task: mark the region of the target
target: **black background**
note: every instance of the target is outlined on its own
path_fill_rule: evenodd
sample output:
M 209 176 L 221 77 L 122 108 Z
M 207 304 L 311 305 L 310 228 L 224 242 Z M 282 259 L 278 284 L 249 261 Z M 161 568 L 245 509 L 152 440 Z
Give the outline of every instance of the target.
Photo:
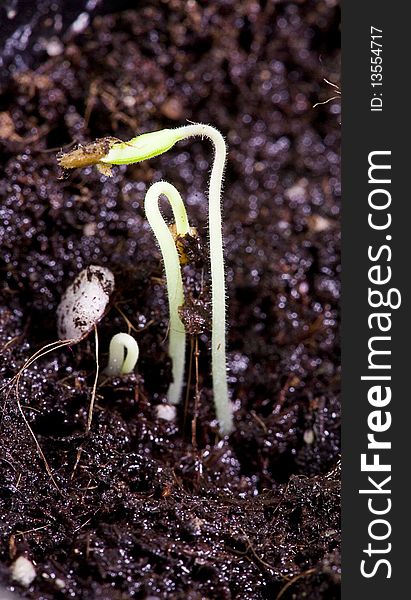
M 391 590 L 402 589 L 400 597 L 407 597 L 409 561 L 407 546 L 410 534 L 409 508 L 410 504 L 409 489 L 410 424 L 409 359 L 410 309 L 409 300 L 409 184 L 409 124 L 405 66 L 410 53 L 407 47 L 410 23 L 410 6 L 405 3 L 392 3 L 368 0 L 360 3 L 346 1 L 343 5 L 343 83 L 342 88 L 343 118 L 342 176 L 343 180 L 343 342 L 342 349 L 343 385 L 343 597 L 348 599 L 361 598 L 385 599 Z M 402 307 L 392 314 L 392 385 L 393 397 L 390 406 L 393 422 L 390 432 L 392 451 L 385 454 L 392 463 L 392 510 L 388 517 L 392 525 L 391 552 L 392 580 L 387 580 L 384 566 L 373 579 L 364 579 L 360 573 L 360 564 L 369 541 L 367 527 L 372 518 L 367 509 L 367 496 L 360 496 L 357 490 L 366 487 L 367 475 L 360 472 L 360 454 L 366 451 L 367 417 L 370 407 L 367 401 L 368 382 L 361 382 L 359 377 L 366 372 L 368 351 L 367 342 L 369 338 L 367 296 L 368 244 L 378 245 L 386 234 L 371 231 L 367 226 L 368 204 L 368 153 L 374 150 L 391 150 L 392 178 L 392 221 L 393 278 L 391 284 L 402 291 Z M 370 113 L 369 104 L 372 91 L 370 84 L 370 25 L 383 29 L 383 112 Z

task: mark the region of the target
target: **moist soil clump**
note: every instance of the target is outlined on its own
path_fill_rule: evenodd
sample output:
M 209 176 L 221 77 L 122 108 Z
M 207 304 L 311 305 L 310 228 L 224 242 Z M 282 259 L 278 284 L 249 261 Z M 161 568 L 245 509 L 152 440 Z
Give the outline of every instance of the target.
M 340 479 L 339 220 L 339 159 L 340 125 L 338 100 L 312 108 L 335 94 L 323 79 L 338 83 L 339 55 L 339 15 L 335 0 L 297 2 L 165 1 L 141 3 L 137 9 L 96 16 L 82 32 L 71 31 L 28 70 L 14 70 L 0 89 L 0 149 L 3 174 L 0 184 L 0 373 L 4 387 L 36 350 L 57 339 L 56 310 L 62 294 L 81 270 L 92 264 L 111 268 L 117 282 L 110 309 L 98 326 L 101 365 L 104 369 L 110 338 L 129 329 L 141 349 L 136 374 L 99 382 L 91 431 L 86 435 L 87 414 L 96 370 L 94 336 L 44 356 L 25 369 L 18 388 L 1 388 L 0 581 L 26 598 L 248 600 L 305 598 L 334 599 L 340 596 Z M 111 179 L 91 167 L 61 179 L 56 154 L 61 148 L 108 137 L 129 139 L 139 133 L 182 124 L 188 120 L 213 124 L 225 134 L 229 147 L 224 199 L 224 226 L 228 305 L 228 378 L 235 409 L 235 432 L 220 440 L 214 413 L 211 388 L 206 188 L 212 153 L 208 143 L 195 140 L 180 144 L 167 154 L 138 165 L 114 168 Z M 183 313 L 191 334 L 192 369 L 189 389 L 174 422 L 157 418 L 157 406 L 164 403 L 171 373 L 167 350 L 168 309 L 160 254 L 144 215 L 143 202 L 148 185 L 163 178 L 173 183 L 187 202 L 190 221 L 200 236 L 187 245 L 184 278 L 187 300 Z M 35 563 L 36 579 L 25 589 L 10 581 L 10 564 L 22 554 Z M 52 480 L 26 424 L 37 438 L 52 475 Z

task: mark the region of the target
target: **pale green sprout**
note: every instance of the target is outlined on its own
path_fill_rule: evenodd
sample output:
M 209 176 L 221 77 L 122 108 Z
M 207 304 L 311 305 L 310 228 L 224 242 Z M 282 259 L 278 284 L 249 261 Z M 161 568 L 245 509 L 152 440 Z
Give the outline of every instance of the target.
M 184 295 L 179 256 L 173 236 L 164 220 L 159 208 L 159 200 L 161 195 L 166 196 L 170 203 L 174 217 L 177 236 L 185 237 L 191 231 L 183 201 L 177 189 L 168 182 L 161 181 L 152 185 L 147 192 L 145 199 L 145 210 L 147 218 L 159 244 L 164 261 L 169 307 L 170 320 L 169 325 L 169 354 L 172 361 L 172 370 L 173 380 L 168 391 L 168 400 L 172 405 L 180 402 L 184 379 L 186 336 L 185 329 L 179 315 L 179 309 L 184 303 Z
M 223 433 L 230 433 L 233 428 L 232 406 L 228 396 L 228 391 L 226 365 L 226 299 L 222 231 L 221 202 L 223 176 L 226 159 L 226 145 L 223 137 L 218 130 L 208 125 L 200 124 L 193 124 L 174 129 L 167 129 L 152 133 L 144 134 L 124 143 L 115 143 L 105 157 L 100 160 L 106 164 L 131 164 L 163 153 L 169 149 L 178 141 L 191 137 L 205 137 L 213 142 L 215 153 L 209 185 L 209 223 L 210 255 L 212 294 L 212 367 L 214 400 L 220 428 Z
M 110 173 L 110 165 L 130 164 L 142 161 L 161 154 L 172 148 L 176 142 L 192 137 L 208 138 L 213 144 L 215 152 L 209 185 L 209 223 L 210 257 L 212 292 L 212 367 L 214 400 L 221 431 L 229 434 L 233 428 L 232 406 L 228 396 L 226 364 L 226 298 L 223 251 L 221 205 L 223 177 L 226 159 L 226 145 L 223 137 L 215 128 L 204 124 L 192 124 L 173 129 L 167 129 L 140 135 L 126 142 L 118 142 L 109 138 L 100 142 L 97 152 L 92 154 L 92 161 L 90 152 L 86 153 L 81 149 L 65 155 L 59 158 L 60 165 L 64 168 L 73 168 L 85 166 L 85 160 L 89 164 L 95 164 L 104 172 Z
M 179 129 L 166 129 L 158 131 L 146 133 L 138 136 L 126 142 L 117 142 L 113 144 L 108 153 L 104 157 L 100 159 L 100 162 L 111 165 L 115 165 L 130 164 L 143 161 L 164 153 L 168 150 L 178 141 L 182 138 L 178 135 Z
M 119 333 L 114 335 L 110 342 L 109 349 L 109 355 L 108 364 L 104 372 L 106 374 L 111 377 L 117 376 L 130 373 L 134 370 L 136 364 L 139 356 L 139 347 L 135 339 L 127 333 Z

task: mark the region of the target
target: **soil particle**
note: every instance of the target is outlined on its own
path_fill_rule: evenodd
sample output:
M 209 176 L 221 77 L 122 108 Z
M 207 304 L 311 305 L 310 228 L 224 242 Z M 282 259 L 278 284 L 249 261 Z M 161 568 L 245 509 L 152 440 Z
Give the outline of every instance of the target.
M 339 12 L 335 0 L 218 2 L 144 1 L 139 8 L 95 17 L 82 32 L 67 34 L 58 53 L 46 45 L 29 71 L 16 69 L 0 90 L 0 162 L 5 168 L 0 183 L 0 371 L 1 381 L 0 452 L 0 582 L 17 590 L 9 575 L 15 555 L 29 555 L 37 576 L 28 589 L 18 588 L 21 597 L 44 600 L 73 598 L 202 600 L 335 599 L 340 598 L 340 483 L 338 462 L 340 450 L 339 251 L 339 99 L 313 109 L 312 105 L 333 95 L 323 78 L 339 83 Z M 205 191 L 212 152 L 201 140 L 184 142 L 165 155 L 130 167 L 114 167 L 111 179 L 90 167 L 61 180 L 53 149 L 109 137 L 127 139 L 144 132 L 177 125 L 186 120 L 211 123 L 220 129 L 230 144 L 224 198 L 224 225 L 228 304 L 228 377 L 235 410 L 235 432 L 227 439 L 220 440 L 212 402 L 208 317 L 209 277 L 207 256 L 187 245 L 189 264 L 184 267 L 188 317 L 198 340 L 199 357 L 193 356 L 187 402 L 177 408 L 176 420 L 158 419 L 156 407 L 164 403 L 171 375 L 167 349 L 168 308 L 160 254 L 144 215 L 143 202 L 148 185 L 163 179 L 172 182 L 185 197 L 191 224 L 197 228 L 202 250 L 207 247 L 207 205 Z M 109 310 L 98 326 L 101 362 L 105 364 L 110 337 L 131 327 L 140 347 L 138 373 L 99 382 L 92 428 L 86 436 L 87 413 L 95 375 L 93 337 L 41 357 L 23 372 L 18 391 L 22 410 L 48 461 L 58 488 L 53 485 L 18 409 L 15 388 L 4 387 L 34 352 L 57 338 L 56 309 L 67 286 L 91 263 L 112 270 L 117 284 Z

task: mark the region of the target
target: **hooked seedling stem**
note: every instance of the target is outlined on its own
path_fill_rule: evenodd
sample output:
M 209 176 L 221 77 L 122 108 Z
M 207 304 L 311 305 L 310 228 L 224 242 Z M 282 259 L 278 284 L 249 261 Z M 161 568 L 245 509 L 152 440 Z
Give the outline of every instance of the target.
M 95 156 L 88 164 L 95 164 L 109 173 L 110 165 L 131 164 L 145 160 L 161 154 L 172 148 L 176 142 L 193 137 L 208 138 L 212 143 L 215 151 L 209 186 L 209 222 L 210 256 L 212 291 L 212 367 L 214 398 L 217 416 L 222 433 L 229 434 L 233 428 L 232 406 L 228 394 L 226 363 L 226 297 L 223 250 L 221 203 L 223 177 L 226 159 L 226 145 L 223 137 L 219 131 L 211 126 L 203 124 L 192 124 L 173 129 L 166 129 L 141 135 L 126 142 L 119 142 L 107 137 L 107 154 Z M 81 156 L 75 156 L 75 160 L 70 159 L 70 153 L 61 155 L 58 160 L 63 168 L 75 168 L 78 160 L 78 166 L 84 166 L 84 147 Z
M 169 354 L 172 360 L 172 369 L 173 379 L 168 392 L 168 399 L 171 404 L 177 404 L 180 400 L 183 386 L 185 363 L 186 331 L 179 315 L 179 309 L 184 303 L 184 295 L 180 264 L 178 253 L 173 237 L 159 209 L 159 200 L 161 195 L 166 196 L 171 205 L 175 221 L 177 235 L 184 236 L 190 232 L 190 228 L 183 200 L 176 188 L 167 182 L 161 181 L 152 185 L 147 192 L 145 199 L 145 210 L 147 218 L 159 244 L 164 262 L 168 295 L 170 322 L 169 345 Z

